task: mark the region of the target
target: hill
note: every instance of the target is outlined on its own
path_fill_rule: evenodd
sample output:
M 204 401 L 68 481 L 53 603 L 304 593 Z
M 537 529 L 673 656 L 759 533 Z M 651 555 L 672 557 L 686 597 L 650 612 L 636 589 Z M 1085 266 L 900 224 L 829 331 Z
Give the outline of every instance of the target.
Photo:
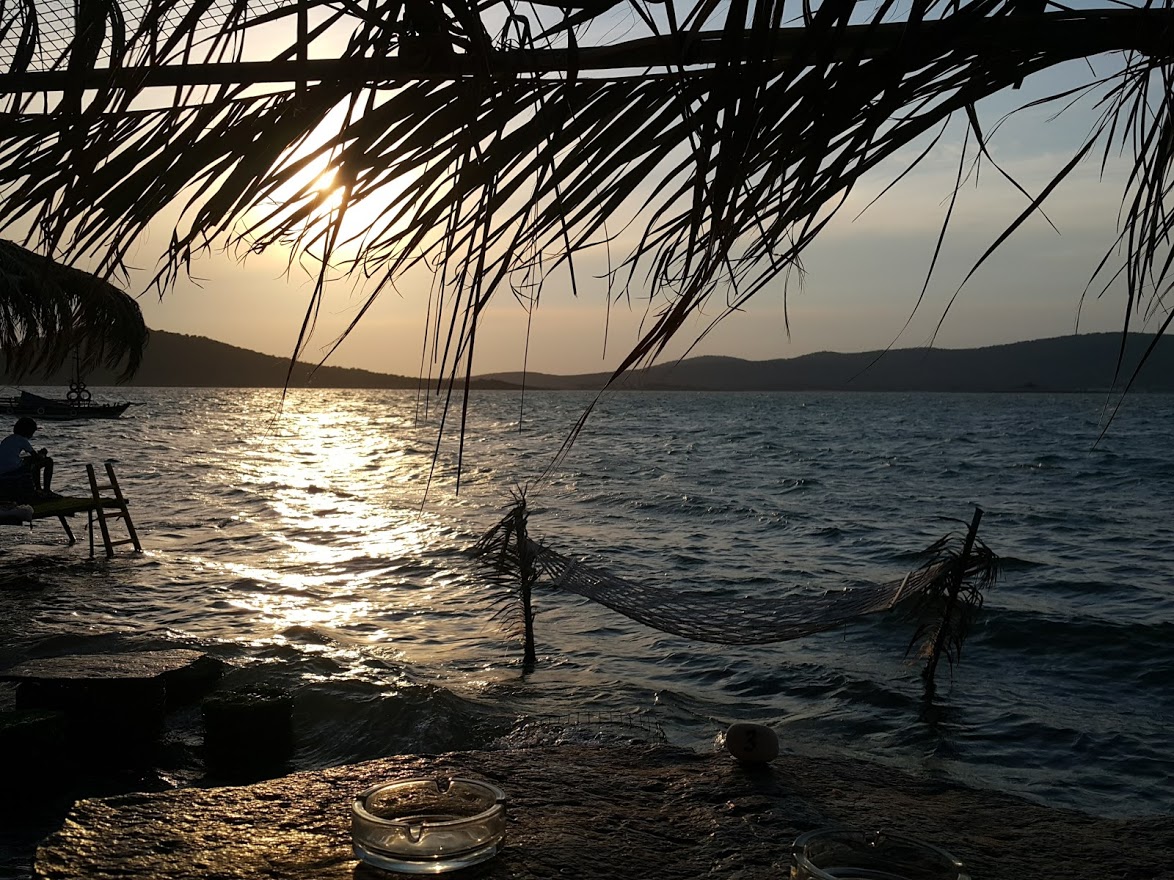
M 971 349 L 901 349 L 850 354 L 823 352 L 787 359 L 752 361 L 729 357 L 704 356 L 654 366 L 623 378 L 618 387 L 639 390 L 778 391 L 843 390 L 874 391 L 1003 392 L 1043 391 L 1060 392 L 1105 390 L 1112 386 L 1122 338 L 1117 332 L 1077 335 Z M 1132 386 L 1136 391 L 1174 391 L 1174 339 L 1162 338 Z M 561 389 L 598 389 L 608 377 L 607 373 L 568 376 L 532 373 L 526 378 L 527 386 Z M 1129 334 L 1119 387 L 1130 376 L 1154 337 L 1141 334 Z M 523 381 L 521 373 L 495 373 L 490 377 L 515 384 Z
M 289 369 L 289 359 L 252 351 L 201 337 L 152 330 L 140 370 L 132 380 L 121 384 L 139 387 L 284 387 Z M 417 378 L 343 367 L 325 366 L 314 371 L 311 365 L 299 362 L 290 379 L 290 387 L 343 388 L 415 389 L 420 385 Z M 70 368 L 66 367 L 49 377 L 26 377 L 20 381 L 2 373 L 5 383 L 31 387 L 37 385 L 67 385 L 70 380 Z M 95 370 L 84 378 L 89 386 L 116 385 L 116 374 L 107 370 Z M 479 379 L 476 384 L 481 388 L 513 388 L 508 382 L 494 379 Z
M 841 390 L 884 391 L 1000 392 L 1035 391 L 1060 392 L 1105 390 L 1112 385 L 1122 339 L 1121 334 L 1100 332 L 971 349 L 907 349 L 849 354 L 824 352 L 787 359 L 752 361 L 729 357 L 704 356 L 659 365 L 627 375 L 618 387 L 632 390 L 781 391 Z M 280 387 L 285 383 L 289 361 L 204 338 L 153 330 L 141 370 L 126 386 Z M 310 378 L 311 366 L 300 363 L 292 376 L 291 387 L 417 389 L 418 378 L 341 367 L 323 366 Z M 535 390 L 597 390 L 606 381 L 608 373 L 570 375 L 499 373 L 476 376 L 473 386 L 480 389 L 515 389 L 522 385 Z M 1133 387 L 1138 391 L 1174 391 L 1174 339 L 1160 339 Z M 1132 333 L 1127 339 L 1123 376 L 1129 377 L 1153 336 Z M 35 377 L 17 381 L 3 376 L 5 383 L 27 386 L 68 384 L 67 369 L 49 378 Z M 114 385 L 114 376 L 108 371 L 98 371 L 85 377 L 90 386 Z

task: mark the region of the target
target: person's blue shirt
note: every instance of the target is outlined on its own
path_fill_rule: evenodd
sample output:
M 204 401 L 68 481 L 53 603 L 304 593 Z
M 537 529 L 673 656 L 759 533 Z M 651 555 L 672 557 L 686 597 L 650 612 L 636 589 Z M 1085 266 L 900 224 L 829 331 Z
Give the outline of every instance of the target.
M 36 456 L 36 451 L 32 445 L 30 439 L 19 434 L 14 433 L 0 440 L 0 474 L 9 474 L 20 470 L 25 466 L 25 461 L 21 454 L 23 452 L 30 456 Z

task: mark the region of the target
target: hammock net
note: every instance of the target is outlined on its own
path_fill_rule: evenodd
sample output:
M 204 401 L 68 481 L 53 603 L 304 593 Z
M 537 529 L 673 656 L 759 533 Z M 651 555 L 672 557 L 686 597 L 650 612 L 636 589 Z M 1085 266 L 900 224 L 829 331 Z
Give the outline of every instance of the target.
M 751 645 L 785 641 L 828 630 L 861 616 L 890 610 L 903 600 L 947 589 L 975 576 L 987 582 L 993 579 L 995 557 L 973 534 L 978 517 L 966 539 L 951 533 L 924 551 L 929 560 L 919 568 L 890 581 L 832 590 L 798 590 L 784 599 L 720 595 L 710 591 L 676 589 L 668 585 L 638 583 L 575 560 L 527 537 L 524 504 L 520 504 L 484 535 L 472 552 L 499 572 L 499 582 L 540 581 L 560 590 L 580 595 L 657 630 L 694 640 L 727 645 Z

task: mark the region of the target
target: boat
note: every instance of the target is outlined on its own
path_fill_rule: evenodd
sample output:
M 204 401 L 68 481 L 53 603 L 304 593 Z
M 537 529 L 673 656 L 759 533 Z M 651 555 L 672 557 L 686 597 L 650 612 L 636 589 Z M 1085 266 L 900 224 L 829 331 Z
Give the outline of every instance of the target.
M 23 390 L 16 396 L 3 399 L 0 403 L 6 414 L 14 417 L 27 416 L 40 420 L 107 419 L 118 419 L 131 404 L 127 402 L 105 403 L 93 401 L 90 393 L 82 383 L 72 383 L 65 399 L 45 397 Z
M 23 390 L 18 395 L 0 399 L 0 406 L 7 415 L 14 417 L 26 416 L 43 420 L 104 419 L 119 419 L 131 403 L 127 402 L 107 403 L 95 402 L 83 379 L 80 353 L 75 351 L 72 375 L 69 384 L 69 390 L 64 399 L 47 397 Z

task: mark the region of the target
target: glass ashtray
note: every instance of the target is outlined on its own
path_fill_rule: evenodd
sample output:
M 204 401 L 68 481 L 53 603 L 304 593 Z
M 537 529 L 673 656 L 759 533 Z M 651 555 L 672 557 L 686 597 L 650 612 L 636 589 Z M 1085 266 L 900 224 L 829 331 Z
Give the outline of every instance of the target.
M 363 862 L 388 871 L 418 874 L 439 874 L 482 862 L 494 856 L 503 844 L 506 824 L 505 811 L 506 795 L 497 787 L 482 780 L 442 777 L 411 778 L 379 784 L 358 795 L 352 804 L 352 838 L 355 855 Z
M 844 828 L 828 828 L 805 833 L 796 839 L 792 848 L 791 880 L 970 880 L 962 862 L 943 849 L 904 835 L 882 831 L 866 831 Z

